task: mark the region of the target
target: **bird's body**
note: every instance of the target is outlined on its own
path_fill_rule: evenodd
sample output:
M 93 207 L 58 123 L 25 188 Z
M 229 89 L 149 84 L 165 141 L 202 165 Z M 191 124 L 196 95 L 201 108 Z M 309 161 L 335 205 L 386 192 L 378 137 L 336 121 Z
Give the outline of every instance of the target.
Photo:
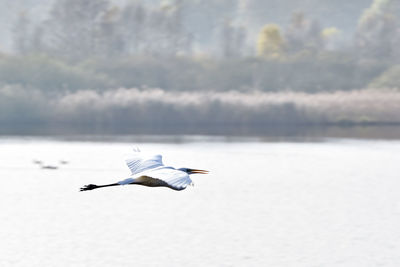
M 141 176 L 135 180 L 135 183 L 138 184 L 150 187 L 157 187 L 161 186 L 170 187 L 169 184 L 162 180 L 150 177 L 151 176 Z M 174 187 L 173 189 L 175 189 Z
M 44 163 L 40 160 L 33 160 L 33 163 L 38 165 L 42 165 Z
M 54 165 L 41 165 L 41 168 L 44 169 L 54 170 L 58 169 L 58 167 Z
M 162 163 L 162 155 L 155 155 L 145 156 L 138 150 L 134 150 L 136 151 L 125 160 L 131 172 L 131 176 L 128 178 L 113 184 L 103 185 L 97 185 L 89 184 L 80 189 L 83 191 L 90 190 L 102 187 L 115 186 L 121 185 L 134 184 L 152 187 L 159 187 L 161 186 L 170 188 L 179 191 L 184 189 L 189 185 L 193 183 L 189 176 L 190 174 L 199 173 L 205 174 L 209 171 L 185 168 L 176 169 L 172 167 L 166 166 Z

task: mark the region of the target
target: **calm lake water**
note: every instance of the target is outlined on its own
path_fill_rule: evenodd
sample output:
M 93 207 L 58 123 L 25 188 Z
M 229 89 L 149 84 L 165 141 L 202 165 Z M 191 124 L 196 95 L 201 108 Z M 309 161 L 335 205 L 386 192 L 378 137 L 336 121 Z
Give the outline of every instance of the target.
M 1 137 L 0 142 L 0 266 L 241 266 L 400 266 L 400 141 L 335 139 L 316 142 L 270 141 L 194 137 L 190 138 L 155 138 L 151 140 L 137 139 L 135 143 L 124 140 L 71 140 L 35 138 L 11 138 Z M 164 188 L 150 188 L 132 185 L 79 192 L 80 187 L 89 183 L 99 184 L 116 182 L 130 176 L 124 161 L 124 154 L 129 153 L 132 146 L 139 146 L 142 151 L 162 154 L 166 165 L 210 170 L 210 175 L 192 175 L 195 186 L 179 192 Z M 32 160 L 42 160 L 46 164 L 60 165 L 59 170 L 42 170 Z M 69 163 L 61 166 L 59 160 L 65 160 Z

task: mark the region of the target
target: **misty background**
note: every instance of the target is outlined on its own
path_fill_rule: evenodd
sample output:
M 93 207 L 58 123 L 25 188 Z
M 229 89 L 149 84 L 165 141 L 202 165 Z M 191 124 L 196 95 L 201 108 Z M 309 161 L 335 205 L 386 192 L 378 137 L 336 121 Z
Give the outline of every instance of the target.
M 314 127 L 393 127 L 400 124 L 400 0 L 317 1 L 233 0 L 204 1 L 198 0 L 145 1 L 89 0 L 20 0 L 12 2 L 1 0 L 0 16 L 0 134 L 65 133 L 161 133 L 241 134 L 264 133 L 274 129 L 295 132 Z

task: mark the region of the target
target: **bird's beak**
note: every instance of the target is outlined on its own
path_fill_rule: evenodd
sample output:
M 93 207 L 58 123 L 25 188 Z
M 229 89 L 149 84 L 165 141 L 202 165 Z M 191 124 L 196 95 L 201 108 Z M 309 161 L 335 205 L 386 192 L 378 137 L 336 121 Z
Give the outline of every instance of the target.
M 209 172 L 210 171 L 204 170 L 194 169 L 190 169 L 190 174 L 208 174 Z

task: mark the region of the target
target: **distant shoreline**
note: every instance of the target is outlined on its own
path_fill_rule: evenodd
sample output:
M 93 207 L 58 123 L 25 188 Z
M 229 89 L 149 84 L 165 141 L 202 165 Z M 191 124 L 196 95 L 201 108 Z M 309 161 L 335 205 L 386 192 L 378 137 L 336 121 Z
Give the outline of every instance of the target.
M 116 131 L 112 129 L 81 129 L 60 127 L 56 127 L 49 125 L 48 127 L 28 128 L 21 127 L 13 128 L 0 128 L 0 138 L 8 137 L 35 138 L 51 138 L 67 140 L 86 141 L 113 141 L 130 142 L 135 140 L 161 142 L 171 140 L 200 140 L 204 139 L 219 140 L 240 140 L 253 139 L 271 141 L 282 140 L 319 140 L 328 138 L 365 139 L 400 140 L 400 125 L 352 125 L 340 126 L 336 125 L 300 126 L 288 127 L 277 126 L 252 128 L 238 127 L 224 127 L 208 128 L 207 131 L 202 130 L 186 129 L 183 127 L 165 128 L 161 130 L 141 129 L 126 129 L 122 131 Z
M 170 92 L 155 88 L 146 90 L 121 88 L 100 92 L 88 90 L 59 95 L 49 95 L 33 90 L 16 87 L 0 89 L 0 135 L 7 135 L 142 135 L 209 135 L 232 136 L 312 136 L 343 137 L 352 136 L 366 138 L 400 138 L 400 91 L 393 89 L 366 89 L 362 90 L 326 92 L 313 94 L 301 92 L 262 92 L 258 91 L 246 92 L 233 91 L 223 92 Z

